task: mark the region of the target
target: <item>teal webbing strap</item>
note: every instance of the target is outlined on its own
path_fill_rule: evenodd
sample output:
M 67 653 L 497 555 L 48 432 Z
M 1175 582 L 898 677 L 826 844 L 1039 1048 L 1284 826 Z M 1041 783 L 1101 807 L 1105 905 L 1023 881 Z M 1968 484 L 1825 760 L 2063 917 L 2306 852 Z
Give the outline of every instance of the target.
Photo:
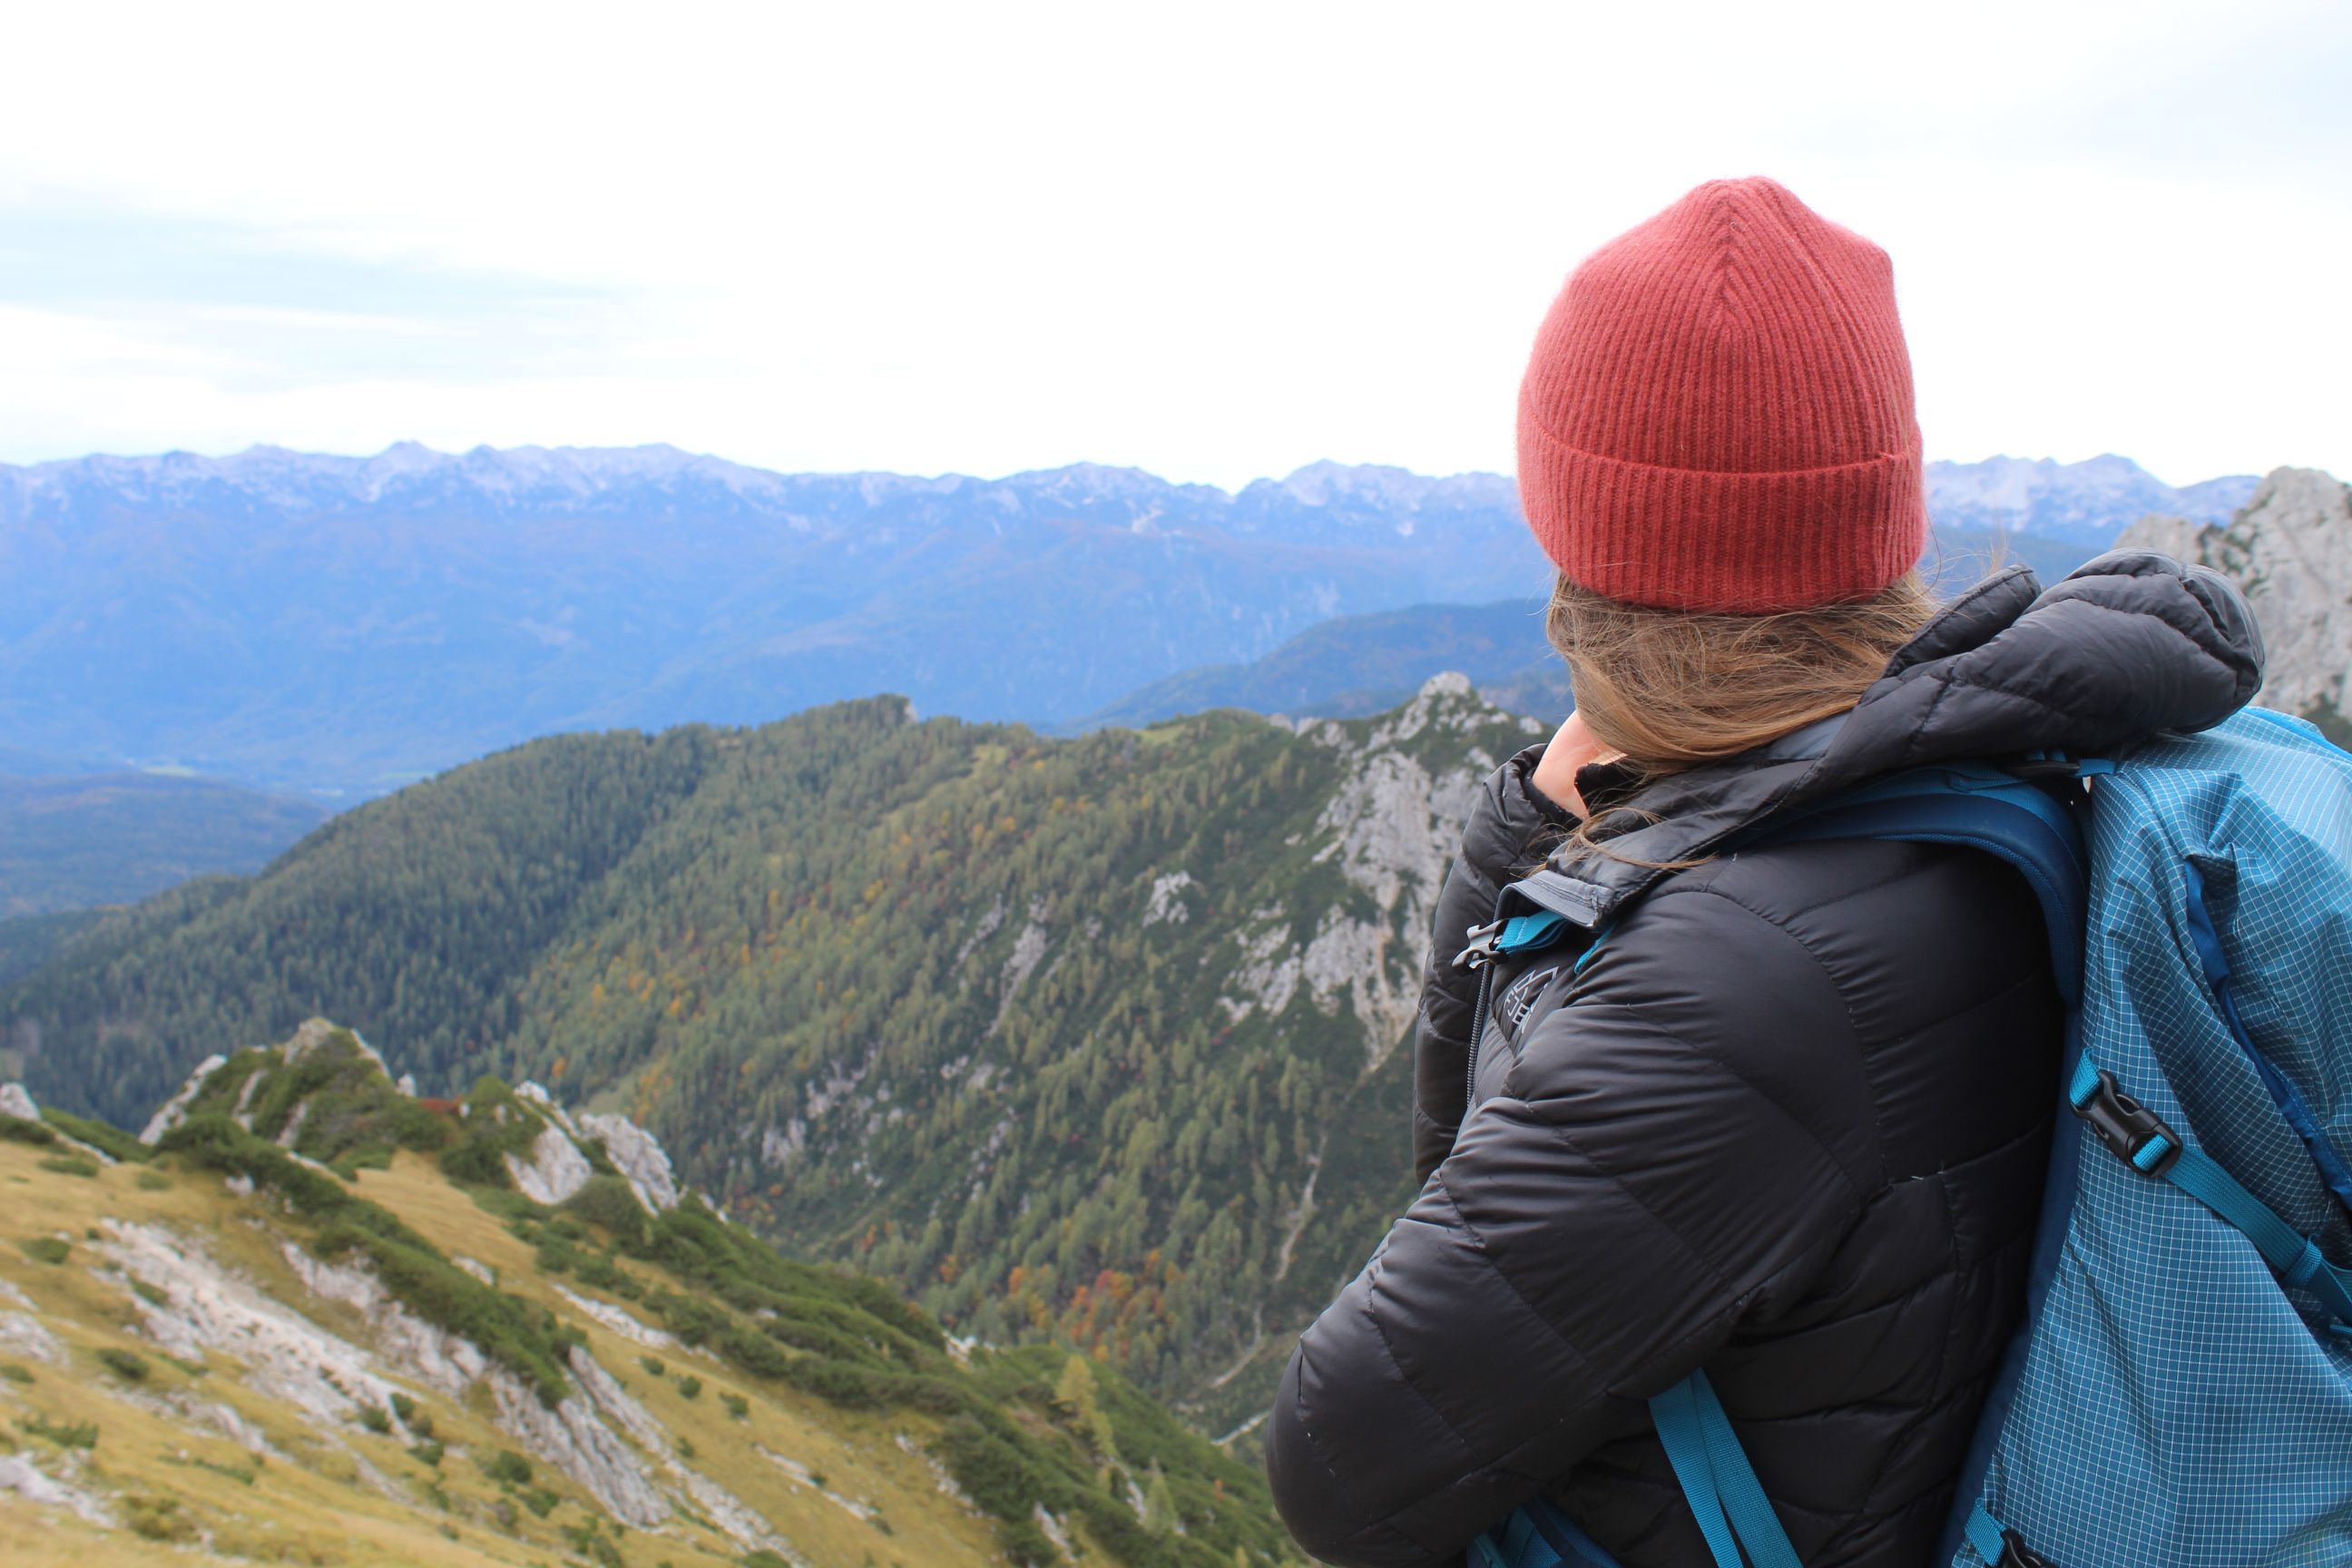
M 2352 1323 L 2352 1272 L 2328 1263 L 2315 1242 L 2300 1234 L 2200 1151 L 2186 1148 L 2164 1176 L 2246 1235 L 2269 1265 L 2291 1284 L 2311 1291 L 2339 1323 Z
M 2300 1233 L 2202 1152 L 2184 1145 L 2168 1169 L 2156 1170 L 2171 1148 L 2170 1141 L 2159 1134 L 2137 1152 L 2128 1162 L 2144 1173 L 2159 1174 L 2245 1235 L 2269 1266 L 2290 1284 L 2312 1292 L 2339 1325 L 2352 1325 L 2352 1271 L 2328 1263 L 2313 1240 Z M 2086 1051 L 2080 1058 L 2069 1086 L 2069 1098 L 2078 1108 L 2085 1105 L 2099 1089 L 2099 1070 Z
M 1701 1427 L 1693 1388 L 1696 1373 L 1648 1401 L 1662 1444 L 1717 1568 L 1745 1568 L 1737 1541 L 1723 1510 L 1704 1432 Z
M 1757 1568 L 1801 1568 L 1798 1556 L 1760 1484 L 1728 1419 L 1703 1371 L 1694 1373 L 1690 1380 L 1714 1474 L 1730 1525 Z
M 1974 1506 L 1963 1527 L 1965 1539 L 1988 1565 L 1999 1565 L 2006 1551 L 2006 1543 L 2001 1527 L 1980 1499 Z
M 1670 1462 L 1718 1568 L 1743 1568 L 1742 1547 L 1752 1568 L 1801 1568 L 1800 1561 L 1704 1371 L 1694 1371 L 1686 1379 L 1649 1401 L 1653 1415 Z
M 1494 943 L 1495 952 L 1507 953 L 1546 945 L 1563 932 L 1567 925 L 1565 919 L 1555 911 L 1544 910 L 1537 913 L 1513 917 L 1505 922 Z

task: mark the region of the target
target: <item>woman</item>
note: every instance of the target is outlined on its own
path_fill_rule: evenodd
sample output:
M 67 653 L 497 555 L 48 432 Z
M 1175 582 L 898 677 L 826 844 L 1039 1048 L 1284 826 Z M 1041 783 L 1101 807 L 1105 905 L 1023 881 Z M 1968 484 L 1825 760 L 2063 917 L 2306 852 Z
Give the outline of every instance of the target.
M 1929 1563 L 1994 1363 L 2015 1328 L 2046 1154 L 2061 1018 L 2035 901 L 2006 866 L 1965 848 L 1872 840 L 1773 844 L 1774 816 L 1914 763 L 2101 751 L 2145 732 L 2212 725 L 2252 698 L 2261 646 L 2241 598 L 2222 579 L 2152 554 L 2108 554 L 2048 592 L 2013 568 L 1937 610 L 1913 569 L 1926 539 L 1920 441 L 1886 256 L 1763 179 L 1708 184 L 1584 261 L 1544 322 L 1520 395 L 1519 470 L 1525 513 L 1559 574 L 1548 629 L 1571 669 L 1578 715 L 1488 779 L 1441 900 L 1419 1034 L 1413 1132 L 1422 1192 L 1358 1277 L 1299 1341 L 1269 1423 L 1268 1463 L 1279 1507 L 1303 1546 L 1333 1563 L 1401 1567 L 1457 1561 L 1475 1535 L 1540 1493 L 1629 1568 L 1709 1563 L 1644 1402 L 1704 1366 L 1806 1568 Z M 1575 949 L 1503 967 L 1482 1010 L 1477 970 L 1455 964 L 1507 882 L 1547 862 L 1608 935 L 1580 966 Z

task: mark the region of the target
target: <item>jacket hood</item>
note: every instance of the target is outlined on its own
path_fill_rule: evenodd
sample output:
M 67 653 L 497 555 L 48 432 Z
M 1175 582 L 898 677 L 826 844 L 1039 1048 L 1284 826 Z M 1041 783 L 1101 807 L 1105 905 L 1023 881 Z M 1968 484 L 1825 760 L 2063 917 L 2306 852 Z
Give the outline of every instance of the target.
M 1624 830 L 1601 835 L 1606 852 L 1571 842 L 1529 879 L 1544 904 L 1592 926 L 1664 874 L 1662 865 L 1703 857 L 1778 813 L 1832 795 L 1894 770 L 1946 761 L 1998 760 L 2052 751 L 2087 756 L 2162 731 L 2194 731 L 2219 723 L 2250 701 L 2261 685 L 2263 653 L 2260 631 L 2239 590 L 2221 574 L 2148 551 L 2112 551 L 2044 592 L 2030 569 L 2015 565 L 1989 577 L 1942 610 L 1892 661 L 1851 710 L 1726 762 L 1665 776 L 1622 795 L 1623 776 L 1605 764 L 1579 774 L 1587 797 L 1623 807 Z

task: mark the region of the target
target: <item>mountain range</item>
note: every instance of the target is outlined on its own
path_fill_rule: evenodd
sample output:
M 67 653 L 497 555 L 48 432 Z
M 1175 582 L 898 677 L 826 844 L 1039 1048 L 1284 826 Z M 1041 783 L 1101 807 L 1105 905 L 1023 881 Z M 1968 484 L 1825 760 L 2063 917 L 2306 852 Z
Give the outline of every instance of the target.
M 0 470 L 0 723 L 14 748 L 120 767 L 173 766 L 338 802 L 366 797 L 506 745 L 557 731 L 761 721 L 837 699 L 897 690 L 928 711 L 1053 725 L 1080 721 L 1181 671 L 1255 661 L 1319 622 L 1425 604 L 1476 605 L 1540 592 L 1549 574 L 1521 522 L 1510 480 L 1321 463 L 1230 491 L 1088 465 L 1002 478 L 777 474 L 666 447 L 434 451 L 406 443 L 365 459 L 257 448 L 235 457 L 95 458 Z M 2068 466 L 2009 459 L 1930 466 L 1939 561 L 2043 547 L 2090 553 L 2145 510 L 2221 521 L 2253 481 L 2224 479 L 2174 491 L 2119 457 Z
M 26 1568 L 226 1561 L 412 1568 L 784 1568 L 1116 1563 L 1127 1568 L 1263 1568 L 1295 1562 L 1256 1468 L 1220 1451 L 1103 1363 L 1045 1347 L 1015 1348 L 956 1338 L 870 1276 L 782 1258 L 678 1181 L 660 1142 L 621 1117 L 571 1112 L 538 1086 L 482 1078 L 464 1099 L 419 1100 L 354 1032 L 314 1018 L 278 1044 L 210 1055 L 134 1136 L 37 1104 L 18 1083 L 0 1084 L 0 1177 L 16 1212 L 0 1264 L 0 1560 Z

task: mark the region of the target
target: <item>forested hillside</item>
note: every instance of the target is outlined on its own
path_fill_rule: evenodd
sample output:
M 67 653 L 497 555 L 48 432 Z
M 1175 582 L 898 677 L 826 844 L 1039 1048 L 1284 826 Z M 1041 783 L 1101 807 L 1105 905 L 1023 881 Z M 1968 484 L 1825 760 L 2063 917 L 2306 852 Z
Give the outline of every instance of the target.
M 1486 706 L 1456 678 L 1381 718 L 1286 728 L 1234 711 L 1055 742 L 1017 727 L 912 721 L 898 699 L 837 705 L 760 729 L 553 738 L 496 756 L 338 817 L 259 879 L 194 883 L 108 921 L 0 1000 L 8 1047 L 38 1094 L 125 1121 L 222 1043 L 274 1039 L 315 1011 L 347 1018 L 430 1092 L 456 1090 L 483 1071 L 542 1079 L 571 1101 L 635 1114 L 677 1152 L 682 1173 L 795 1252 L 851 1261 L 900 1283 L 958 1332 L 997 1342 L 1052 1337 L 1098 1351 L 1222 1429 L 1260 1410 L 1284 1333 L 1327 1300 L 1408 1193 L 1405 1052 L 1436 882 L 1478 775 L 1543 727 Z
M 283 1045 L 213 1056 L 137 1139 L 30 1103 L 18 1084 L 0 1084 L 0 1179 L 19 1212 L 0 1259 L 0 1560 L 22 1568 L 224 1560 L 363 1568 L 809 1568 L 1097 1563 L 1129 1568 L 1266 1568 L 1294 1560 L 1255 1468 L 1219 1451 L 1110 1368 L 1060 1349 L 970 1346 L 871 1277 L 783 1258 L 677 1186 L 661 1146 L 619 1117 L 572 1116 L 535 1087 L 483 1079 L 462 1102 L 421 1100 L 392 1084 L 371 1048 L 349 1031 L 312 1019 Z

